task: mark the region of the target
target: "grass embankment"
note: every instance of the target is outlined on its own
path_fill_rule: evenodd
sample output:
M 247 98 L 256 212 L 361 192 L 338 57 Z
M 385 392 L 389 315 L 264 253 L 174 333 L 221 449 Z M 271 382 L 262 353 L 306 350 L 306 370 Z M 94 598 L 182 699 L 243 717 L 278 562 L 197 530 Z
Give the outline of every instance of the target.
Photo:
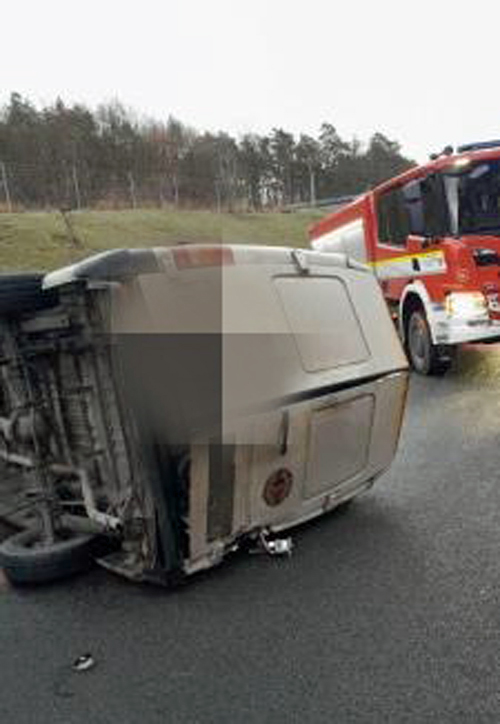
M 174 244 L 180 242 L 213 242 L 297 246 L 305 246 L 307 242 L 307 228 L 315 220 L 321 217 L 321 212 L 284 214 L 280 213 L 250 214 L 221 214 L 205 211 L 130 210 L 126 211 L 90 211 L 74 212 L 68 215 L 76 237 L 80 244 L 76 246 L 71 240 L 71 235 L 61 214 L 45 212 L 38 213 L 0 214 L 0 271 L 29 269 L 38 270 L 49 270 L 97 252 L 112 248 Z

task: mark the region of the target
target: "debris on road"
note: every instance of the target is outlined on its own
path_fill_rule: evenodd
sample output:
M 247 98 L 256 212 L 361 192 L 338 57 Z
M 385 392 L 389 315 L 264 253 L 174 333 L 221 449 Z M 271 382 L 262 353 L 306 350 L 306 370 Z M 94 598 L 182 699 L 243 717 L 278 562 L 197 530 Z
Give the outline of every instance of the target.
M 253 551 L 258 553 L 261 552 L 273 556 L 281 556 L 286 555 L 291 558 L 293 546 L 293 542 L 291 537 L 279 538 L 270 538 L 266 532 L 261 532 L 258 539 L 257 548 Z
M 73 663 L 72 667 L 74 671 L 80 673 L 88 671 L 95 667 L 96 663 L 94 658 L 89 652 L 78 657 Z

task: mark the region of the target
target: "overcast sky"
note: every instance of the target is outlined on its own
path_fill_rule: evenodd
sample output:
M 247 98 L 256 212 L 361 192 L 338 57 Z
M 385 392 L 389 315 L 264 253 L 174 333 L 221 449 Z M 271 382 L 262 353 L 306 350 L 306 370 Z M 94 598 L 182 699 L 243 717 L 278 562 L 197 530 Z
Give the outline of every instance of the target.
M 2 2 L 0 54 L 0 101 L 5 101 L 14 89 L 37 103 L 50 103 L 59 95 L 67 102 L 81 101 L 93 107 L 116 97 L 142 114 L 164 119 L 171 114 L 200 129 L 267 132 L 276 125 L 292 131 L 316 134 L 322 121 L 332 122 L 343 137 L 366 139 L 377 130 L 401 142 L 404 152 L 420 161 L 447 144 L 500 137 L 500 71 L 499 12 L 494 1 L 477 0 L 472 4 L 439 0 L 356 2 L 345 0 L 171 0 L 85 0 L 79 3 L 64 0 Z

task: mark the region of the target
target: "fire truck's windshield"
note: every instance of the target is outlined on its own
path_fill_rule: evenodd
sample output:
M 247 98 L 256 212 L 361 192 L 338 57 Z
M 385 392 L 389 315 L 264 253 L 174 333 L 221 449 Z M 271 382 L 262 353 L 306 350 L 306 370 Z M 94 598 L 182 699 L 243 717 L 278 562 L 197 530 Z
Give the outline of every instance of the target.
M 447 196 L 450 206 L 450 214 L 460 235 L 479 234 L 486 234 L 500 236 L 500 159 L 484 162 L 479 162 L 464 169 L 462 173 L 455 175 L 446 175 Z

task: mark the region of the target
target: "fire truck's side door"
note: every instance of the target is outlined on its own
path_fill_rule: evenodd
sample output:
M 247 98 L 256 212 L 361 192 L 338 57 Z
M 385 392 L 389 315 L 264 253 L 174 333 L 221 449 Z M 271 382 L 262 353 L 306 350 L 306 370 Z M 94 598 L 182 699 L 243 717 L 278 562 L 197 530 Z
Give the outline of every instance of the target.
M 380 196 L 377 203 L 378 236 L 377 253 L 378 262 L 376 267 L 377 273 L 382 282 L 386 297 L 395 301 L 399 299 L 405 286 L 412 278 L 425 274 L 425 261 L 422 252 L 430 253 L 438 249 L 438 242 L 447 232 L 449 227 L 448 208 L 446 202 L 442 177 L 436 173 L 424 178 L 413 180 L 402 186 L 394 187 Z
M 409 219 L 410 234 L 407 238 L 406 245 L 412 269 L 412 273 L 416 276 L 434 276 L 444 271 L 444 258 L 440 246 L 440 242 L 450 231 L 450 216 L 443 177 L 439 174 L 434 173 L 426 177 L 407 183 L 402 190 Z
M 407 240 L 410 233 L 410 221 L 403 191 L 401 185 L 390 189 L 381 194 L 376 200 L 377 223 L 378 229 L 376 248 L 376 260 L 375 271 L 381 283 L 385 295 L 389 302 L 397 302 L 407 281 L 410 270 L 405 258 L 408 254 L 407 245 Z

